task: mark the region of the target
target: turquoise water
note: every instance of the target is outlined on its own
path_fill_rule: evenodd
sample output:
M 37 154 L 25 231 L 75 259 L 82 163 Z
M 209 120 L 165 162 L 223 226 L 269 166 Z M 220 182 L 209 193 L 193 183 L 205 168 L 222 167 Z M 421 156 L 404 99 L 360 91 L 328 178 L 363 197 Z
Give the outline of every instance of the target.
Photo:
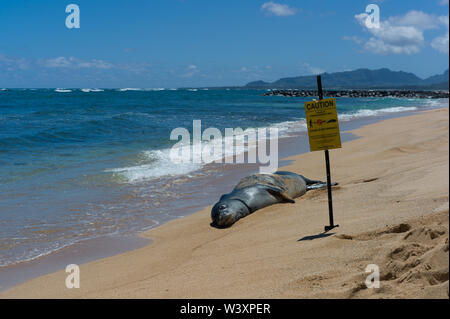
M 213 173 L 201 164 L 173 164 L 169 158 L 170 147 L 176 142 L 169 139 L 171 131 L 179 126 L 192 131 L 192 120 L 201 120 L 203 129 L 214 126 L 223 132 L 225 128 L 277 127 L 281 137 L 305 133 L 303 102 L 311 99 L 280 97 L 265 97 L 262 90 L 148 90 L 126 89 L 114 90 L 72 89 L 0 90 L 0 267 L 33 259 L 85 239 L 146 229 L 180 216 L 164 205 L 168 198 L 172 200 L 180 197 L 173 187 L 192 179 Z M 355 119 L 430 107 L 440 101 L 388 98 L 337 98 L 340 121 L 351 121 Z

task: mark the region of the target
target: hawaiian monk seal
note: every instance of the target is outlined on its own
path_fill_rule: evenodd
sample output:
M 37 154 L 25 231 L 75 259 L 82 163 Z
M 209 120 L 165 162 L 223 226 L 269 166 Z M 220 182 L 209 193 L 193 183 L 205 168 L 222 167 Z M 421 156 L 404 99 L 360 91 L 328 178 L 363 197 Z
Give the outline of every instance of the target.
M 295 203 L 294 198 L 304 195 L 308 190 L 326 188 L 327 184 L 321 181 L 308 179 L 301 175 L 285 171 L 279 171 L 273 174 L 256 174 L 245 177 L 238 183 L 231 193 L 222 195 L 219 201 L 212 207 L 211 216 L 213 221 L 212 226 L 223 228 L 231 226 L 238 220 L 264 207 L 277 203 L 288 202 Z M 336 182 L 331 185 L 337 185 Z

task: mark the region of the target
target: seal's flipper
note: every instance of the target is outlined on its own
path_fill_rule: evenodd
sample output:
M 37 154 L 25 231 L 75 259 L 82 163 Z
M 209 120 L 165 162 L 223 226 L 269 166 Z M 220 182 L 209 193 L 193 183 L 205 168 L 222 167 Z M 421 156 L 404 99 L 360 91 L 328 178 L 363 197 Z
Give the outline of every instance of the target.
M 273 187 L 267 187 L 267 191 L 271 194 L 279 199 L 283 202 L 295 203 L 295 200 L 285 191 L 279 188 Z
M 300 175 L 305 181 L 307 185 L 321 184 L 325 184 L 327 183 L 319 180 L 313 180 L 309 179 L 302 175 Z
M 321 182 L 310 185 L 307 185 L 306 190 L 322 189 L 327 188 L 327 183 L 326 183 Z M 331 186 L 335 186 L 339 184 L 335 182 L 336 183 L 332 183 Z

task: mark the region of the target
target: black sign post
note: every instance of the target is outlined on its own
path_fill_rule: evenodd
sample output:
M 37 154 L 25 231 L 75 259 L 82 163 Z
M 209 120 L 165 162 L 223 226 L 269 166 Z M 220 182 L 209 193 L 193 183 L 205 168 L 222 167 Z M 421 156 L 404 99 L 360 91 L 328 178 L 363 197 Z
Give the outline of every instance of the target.
M 325 152 L 326 169 L 327 177 L 328 200 L 329 212 L 329 220 L 330 224 L 329 226 L 325 226 L 325 232 L 327 232 L 332 229 L 339 226 L 340 225 L 334 225 L 333 212 L 332 196 L 331 181 L 330 165 L 329 156 L 329 152 L 328 148 Z M 319 75 L 318 74 L 317 79 L 318 91 L 319 101 L 323 99 L 323 92 L 322 87 L 321 76 Z

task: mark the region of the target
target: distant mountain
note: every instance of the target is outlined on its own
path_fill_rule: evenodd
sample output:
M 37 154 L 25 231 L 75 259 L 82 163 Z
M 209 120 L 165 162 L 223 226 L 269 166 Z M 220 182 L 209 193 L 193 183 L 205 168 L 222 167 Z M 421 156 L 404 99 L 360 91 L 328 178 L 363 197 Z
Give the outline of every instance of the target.
M 449 82 L 449 70 L 446 70 L 445 72 L 439 75 L 435 75 L 425 79 L 423 81 L 428 84 L 435 84 Z
M 400 71 L 392 71 L 386 68 L 376 70 L 364 69 L 358 69 L 353 71 L 349 71 L 332 73 L 321 73 L 323 86 L 327 89 L 367 89 L 371 88 L 375 89 L 392 88 L 408 88 L 441 89 L 448 89 L 449 75 L 449 70 L 445 71 L 443 74 L 432 76 L 426 79 L 422 79 L 411 73 Z M 316 76 L 300 76 L 296 77 L 283 78 L 271 83 L 260 81 L 250 82 L 244 87 L 249 88 L 268 88 L 291 89 L 312 89 L 316 88 Z

